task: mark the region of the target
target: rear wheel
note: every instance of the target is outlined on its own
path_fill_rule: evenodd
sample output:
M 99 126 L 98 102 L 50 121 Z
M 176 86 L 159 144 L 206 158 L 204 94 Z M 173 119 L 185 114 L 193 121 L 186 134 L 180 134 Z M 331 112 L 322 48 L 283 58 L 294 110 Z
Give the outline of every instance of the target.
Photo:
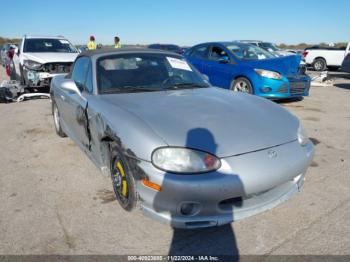
M 127 161 L 118 148 L 114 142 L 111 145 L 111 169 L 110 167 L 112 183 L 116 198 L 119 203 L 124 210 L 128 211 L 132 211 L 136 207 L 138 200 L 136 189 L 136 185 L 135 180 L 129 168 Z
M 318 58 L 314 60 L 313 65 L 313 69 L 316 71 L 323 71 L 327 68 L 327 64 L 325 60 L 322 58 Z
M 66 135 L 63 131 L 61 127 L 60 116 L 57 105 L 56 104 L 53 100 L 52 102 L 52 111 L 54 123 L 55 129 L 58 136 L 62 137 L 66 137 Z
M 251 84 L 249 80 L 243 77 L 240 77 L 236 79 L 231 83 L 231 90 L 232 90 L 236 92 L 241 92 L 246 93 L 253 94 L 253 89 Z

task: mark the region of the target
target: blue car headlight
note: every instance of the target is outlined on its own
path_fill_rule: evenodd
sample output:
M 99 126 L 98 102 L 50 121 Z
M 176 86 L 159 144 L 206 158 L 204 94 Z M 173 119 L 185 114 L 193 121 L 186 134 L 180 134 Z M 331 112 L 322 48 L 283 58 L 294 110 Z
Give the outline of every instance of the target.
M 263 77 L 269 78 L 272 79 L 280 80 L 282 79 L 282 75 L 280 73 L 273 71 L 266 70 L 262 69 L 254 69 L 255 72 L 259 75 Z
M 303 124 L 300 124 L 298 130 L 298 141 L 301 146 L 305 146 L 309 141 L 309 139 L 306 129 L 301 125 Z
M 201 151 L 187 148 L 179 147 L 162 147 L 155 150 L 152 155 L 152 162 L 154 166 L 164 171 L 175 173 L 182 173 L 186 174 L 201 173 L 208 172 L 216 170 L 220 168 L 221 164 L 220 160 L 215 156 L 211 154 Z

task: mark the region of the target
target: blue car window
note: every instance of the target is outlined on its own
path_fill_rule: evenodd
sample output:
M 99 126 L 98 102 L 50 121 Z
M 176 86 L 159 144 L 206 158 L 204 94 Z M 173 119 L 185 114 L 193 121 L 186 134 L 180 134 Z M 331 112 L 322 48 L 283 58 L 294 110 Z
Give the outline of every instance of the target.
M 227 48 L 238 58 L 243 59 L 256 60 L 260 60 L 274 58 L 276 57 L 271 53 L 257 46 L 252 45 L 243 43 L 231 43 L 226 45 Z
M 224 60 L 228 61 L 229 59 L 229 57 L 227 53 L 220 47 L 213 46 L 215 47 L 212 47 L 210 55 L 210 59 L 214 61 L 219 61 Z
M 200 47 L 195 47 L 191 53 L 191 56 L 195 58 L 202 59 L 207 59 L 207 48 L 209 47 L 205 46 L 198 46 Z

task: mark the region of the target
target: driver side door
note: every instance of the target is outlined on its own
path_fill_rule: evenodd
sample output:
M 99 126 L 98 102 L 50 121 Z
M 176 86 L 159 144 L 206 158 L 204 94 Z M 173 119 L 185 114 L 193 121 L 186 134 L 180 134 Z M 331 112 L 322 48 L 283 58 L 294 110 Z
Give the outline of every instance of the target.
M 206 68 L 204 69 L 205 73 L 209 76 L 209 79 L 212 85 L 228 89 L 230 86 L 237 66 L 225 49 L 220 46 L 216 45 L 212 45 L 209 50 L 209 59 L 206 64 Z
M 84 56 L 77 59 L 74 65 L 73 70 L 70 78 L 74 81 L 81 93 L 81 94 L 74 92 L 64 90 L 65 103 L 65 108 L 63 109 L 65 122 L 69 129 L 70 133 L 70 137 L 80 146 L 84 149 L 90 149 L 90 137 L 88 129 L 87 106 L 87 99 L 89 95 L 89 84 L 91 81 L 92 74 L 91 73 L 91 62 L 89 57 L 84 57 Z

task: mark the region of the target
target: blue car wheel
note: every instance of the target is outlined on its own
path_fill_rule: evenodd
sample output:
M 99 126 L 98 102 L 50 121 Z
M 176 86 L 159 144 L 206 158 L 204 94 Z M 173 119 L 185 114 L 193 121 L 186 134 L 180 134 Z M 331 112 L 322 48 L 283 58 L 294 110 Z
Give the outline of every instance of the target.
M 253 89 L 251 84 L 249 80 L 243 77 L 239 77 L 232 82 L 231 86 L 231 90 L 235 91 L 236 92 L 242 92 L 246 93 L 253 94 Z

